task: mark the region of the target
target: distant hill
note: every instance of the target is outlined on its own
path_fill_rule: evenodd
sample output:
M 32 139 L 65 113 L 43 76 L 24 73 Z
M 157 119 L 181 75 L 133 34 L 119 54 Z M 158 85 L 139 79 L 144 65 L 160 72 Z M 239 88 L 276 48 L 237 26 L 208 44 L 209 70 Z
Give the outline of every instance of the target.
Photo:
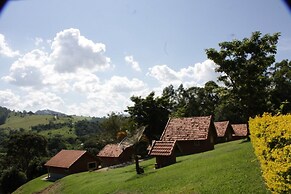
M 51 110 L 47 109 L 45 110 L 39 110 L 34 113 L 37 115 L 51 115 L 62 116 L 66 116 L 66 114 Z

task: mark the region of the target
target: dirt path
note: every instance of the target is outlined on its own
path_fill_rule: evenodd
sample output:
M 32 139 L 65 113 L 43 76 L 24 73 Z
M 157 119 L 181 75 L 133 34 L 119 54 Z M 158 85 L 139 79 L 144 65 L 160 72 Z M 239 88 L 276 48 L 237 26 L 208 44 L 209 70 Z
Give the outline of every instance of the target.
M 33 193 L 36 194 L 57 194 L 57 192 L 55 191 L 59 190 L 59 189 L 61 185 L 59 181 L 56 181 L 55 183 L 49 186 L 43 190 L 38 192 Z

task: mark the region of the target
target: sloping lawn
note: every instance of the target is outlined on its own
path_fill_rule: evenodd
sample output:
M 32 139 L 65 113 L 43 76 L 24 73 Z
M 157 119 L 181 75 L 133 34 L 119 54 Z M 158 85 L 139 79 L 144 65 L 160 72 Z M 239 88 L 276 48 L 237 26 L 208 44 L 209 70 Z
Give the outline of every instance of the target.
M 145 173 L 141 175 L 136 175 L 134 164 L 123 168 L 106 171 L 81 173 L 65 177 L 50 188 L 53 193 L 224 193 L 269 193 L 266 189 L 262 178 L 258 163 L 255 156 L 250 142 L 242 143 L 242 141 L 235 141 L 228 143 L 220 144 L 216 145 L 215 150 L 199 154 L 178 157 L 176 164 L 156 170 L 154 167 L 155 160 L 151 159 L 140 163 L 144 167 Z
M 24 193 L 31 194 L 42 190 L 55 183 L 52 182 L 43 180 L 41 180 L 47 176 L 47 174 L 37 178 L 30 181 L 24 185 L 18 188 L 14 193 Z

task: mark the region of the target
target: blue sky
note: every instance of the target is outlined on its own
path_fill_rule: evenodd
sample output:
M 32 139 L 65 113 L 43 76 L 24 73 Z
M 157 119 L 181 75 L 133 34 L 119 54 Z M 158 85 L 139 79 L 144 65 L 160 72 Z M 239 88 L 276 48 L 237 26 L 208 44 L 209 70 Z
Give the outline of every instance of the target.
M 50 109 L 70 114 L 94 116 L 104 116 L 111 112 L 122 112 L 131 104 L 130 99 L 131 95 L 146 96 L 153 90 L 159 95 L 163 88 L 171 84 L 177 87 L 182 83 L 187 87 L 194 86 L 203 86 L 207 81 L 212 80 L 216 81 L 218 74 L 214 72 L 215 64 L 206 58 L 205 49 L 210 48 L 218 48 L 218 43 L 251 36 L 252 32 L 259 31 L 272 34 L 276 32 L 281 32 L 276 60 L 291 59 L 291 17 L 290 12 L 283 1 L 273 0 L 246 0 L 242 1 L 224 0 L 160 0 L 156 1 L 114 0 L 87 0 L 83 1 L 73 0 L 23 0 L 8 2 L 0 15 L 0 105 L 16 110 L 35 111 L 41 109 Z

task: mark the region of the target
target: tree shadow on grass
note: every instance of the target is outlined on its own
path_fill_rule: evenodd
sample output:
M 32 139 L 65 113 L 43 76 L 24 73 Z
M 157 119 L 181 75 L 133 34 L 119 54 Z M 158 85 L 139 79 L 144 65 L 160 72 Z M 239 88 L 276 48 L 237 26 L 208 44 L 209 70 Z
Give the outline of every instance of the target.
M 149 172 L 141 174 L 136 174 L 129 178 L 125 180 L 125 182 L 129 182 L 137 179 L 140 179 L 149 175 L 152 174 L 156 173 L 158 171 L 153 171 Z
M 241 139 L 243 140 L 239 143 L 241 144 L 251 142 L 251 140 L 247 138 L 245 139 Z

